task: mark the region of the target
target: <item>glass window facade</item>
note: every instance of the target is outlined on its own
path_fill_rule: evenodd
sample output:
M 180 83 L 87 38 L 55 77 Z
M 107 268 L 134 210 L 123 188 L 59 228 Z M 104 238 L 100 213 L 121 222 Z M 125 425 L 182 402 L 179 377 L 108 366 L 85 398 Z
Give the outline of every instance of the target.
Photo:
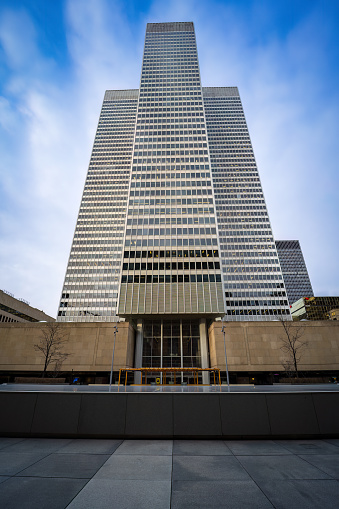
M 299 241 L 295 240 L 285 240 L 281 241 L 276 241 L 276 246 L 284 279 L 287 294 L 290 305 L 291 305 L 302 297 L 313 297 L 314 295 L 310 279 L 308 273 Z
M 304 297 L 300 299 L 292 304 L 291 309 L 293 320 L 327 320 L 332 318 L 330 312 L 335 309 L 339 307 L 339 297 L 316 297 Z
M 121 277 L 120 273 L 122 259 L 131 164 L 139 90 L 129 90 L 125 91 L 106 91 L 103 102 L 76 226 L 61 298 L 57 321 L 115 321 L 117 317 L 117 306 Z
M 271 320 L 279 316 L 291 317 L 283 278 L 264 197 L 244 113 L 237 87 L 221 87 L 219 88 L 203 88 L 203 94 L 215 200 L 220 247 L 220 259 L 223 273 L 227 320 L 235 321 L 250 320 Z

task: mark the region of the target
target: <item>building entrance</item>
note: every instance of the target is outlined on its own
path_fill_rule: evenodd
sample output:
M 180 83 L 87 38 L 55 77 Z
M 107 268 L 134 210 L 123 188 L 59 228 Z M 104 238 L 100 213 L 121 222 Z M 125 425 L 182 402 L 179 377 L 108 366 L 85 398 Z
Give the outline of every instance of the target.
M 142 366 L 148 368 L 191 368 L 201 368 L 201 350 L 199 328 L 199 320 L 172 319 L 172 320 L 159 319 L 157 320 L 145 320 L 143 324 L 143 343 Z M 193 374 L 182 372 L 180 374 L 172 372 L 167 374 L 167 383 L 178 383 L 178 376 L 180 376 L 181 382 L 193 383 Z

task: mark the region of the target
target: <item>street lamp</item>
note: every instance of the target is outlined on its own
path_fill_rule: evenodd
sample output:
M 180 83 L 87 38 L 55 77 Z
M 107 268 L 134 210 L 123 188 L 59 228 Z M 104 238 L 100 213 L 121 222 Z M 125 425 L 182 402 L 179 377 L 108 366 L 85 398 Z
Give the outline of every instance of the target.
M 229 376 L 228 367 L 227 357 L 226 348 L 226 342 L 225 338 L 226 330 L 225 324 L 224 322 L 221 330 L 223 334 L 224 342 L 224 350 L 225 356 L 226 368 L 227 382 L 228 388 L 228 392 L 230 392 Z
M 114 357 L 115 351 L 116 333 L 118 332 L 118 328 L 116 324 L 113 329 L 114 329 L 114 342 L 113 346 L 112 359 L 110 375 L 110 379 L 109 392 L 111 392 L 112 381 L 113 373 L 113 369 Z

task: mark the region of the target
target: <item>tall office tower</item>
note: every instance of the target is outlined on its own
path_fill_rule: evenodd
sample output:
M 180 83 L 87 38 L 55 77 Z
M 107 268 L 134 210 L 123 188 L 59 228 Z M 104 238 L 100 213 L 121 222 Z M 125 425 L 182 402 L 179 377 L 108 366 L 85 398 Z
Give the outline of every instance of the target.
M 275 241 L 280 262 L 285 284 L 287 294 L 289 302 L 291 305 L 298 300 L 304 297 L 313 297 L 314 295 L 311 283 L 303 255 L 299 241 L 294 240 Z
M 132 317 L 137 326 L 136 363 L 143 366 L 206 365 L 206 328 L 210 319 L 224 316 L 226 306 L 227 320 L 269 320 L 283 314 L 290 318 L 283 280 L 244 115 L 236 88 L 202 88 L 193 23 L 147 24 L 140 89 L 128 91 L 106 91 L 72 247 L 58 315 L 59 321 L 112 321 L 117 316 L 128 319 Z
M 120 270 L 122 258 L 134 136 L 139 90 L 126 90 L 124 91 L 107 91 L 104 98 L 87 175 L 64 283 L 57 320 L 62 321 L 115 321 L 120 285 Z
M 285 287 L 268 214 L 244 113 L 237 87 L 220 88 L 203 88 L 203 92 L 211 167 L 218 225 L 220 251 L 226 301 L 227 320 L 271 320 L 278 316 L 284 315 L 290 319 Z

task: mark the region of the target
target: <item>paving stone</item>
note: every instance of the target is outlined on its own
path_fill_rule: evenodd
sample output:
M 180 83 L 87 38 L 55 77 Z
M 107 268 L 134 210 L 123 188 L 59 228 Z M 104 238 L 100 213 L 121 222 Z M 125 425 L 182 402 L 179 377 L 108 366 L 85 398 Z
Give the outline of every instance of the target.
M 250 480 L 249 476 L 237 459 L 231 456 L 173 456 L 173 480 L 199 480 L 203 481 L 226 480 Z
M 81 454 L 52 454 L 19 473 L 21 476 L 36 477 L 54 477 L 77 478 L 91 478 L 105 462 L 109 457 L 109 455 Z
M 339 448 L 334 445 L 324 441 L 325 440 L 276 440 L 276 442 L 284 447 L 289 451 L 293 452 L 293 454 L 339 454 Z
M 46 453 L 28 453 L 4 452 L 0 451 L 0 475 L 6 475 L 11 476 L 16 474 L 30 466 L 34 464 L 46 456 Z
M 0 450 L 1 450 L 17 443 L 25 439 L 23 438 L 5 437 L 0 437 Z
M 273 480 L 302 479 L 327 479 L 330 477 L 320 470 L 298 457 L 289 455 L 285 456 L 238 456 L 238 459 L 250 475 L 255 480 L 265 480 L 269 479 Z
M 331 444 L 339 448 L 339 439 L 325 439 L 327 440 L 323 440 L 323 441 Z
M 270 503 L 266 497 L 252 480 L 248 481 L 235 481 L 174 481 L 172 489 L 172 498 L 171 509 L 216 509 L 220 508 L 229 509 L 273 509 L 274 506 Z
M 95 476 L 96 479 L 112 479 L 121 480 L 126 479 L 166 481 L 171 481 L 172 465 L 172 456 L 128 455 L 112 455 L 104 465 L 100 469 Z
M 335 479 L 339 480 L 339 455 L 331 455 L 306 455 L 299 457 L 315 466 Z
M 261 480 L 257 483 L 276 509 L 338 509 L 339 489 L 339 483 L 335 480 L 298 480 L 276 481 L 267 481 Z
M 150 455 L 158 456 L 159 455 L 172 455 L 173 444 L 173 440 L 124 440 L 115 453 L 119 455 L 121 454 Z
M 70 504 L 66 509 L 123 509 L 170 509 L 171 481 L 121 480 L 92 479 L 79 494 Z
M 12 477 L 0 485 L 0 493 L 1 507 L 5 509 L 65 509 L 71 501 L 88 481 L 79 479 L 66 479 L 28 478 Z
M 14 444 L 6 448 L 6 452 L 31 453 L 40 452 L 45 452 L 46 454 L 58 451 L 60 449 L 70 442 L 70 439 L 46 438 L 26 438 L 17 443 Z
M 67 444 L 58 451 L 60 453 L 78 453 L 111 454 L 122 444 L 123 440 L 117 440 L 95 439 L 74 439 Z
M 192 455 L 196 456 L 213 455 L 213 456 L 220 455 L 231 455 L 232 453 L 222 440 L 174 440 L 173 447 L 173 455 L 182 455 L 187 456 Z
M 225 443 L 234 455 L 280 455 L 293 454 L 285 448 L 278 444 L 273 441 L 267 440 L 235 440 L 233 441 L 225 441 Z

